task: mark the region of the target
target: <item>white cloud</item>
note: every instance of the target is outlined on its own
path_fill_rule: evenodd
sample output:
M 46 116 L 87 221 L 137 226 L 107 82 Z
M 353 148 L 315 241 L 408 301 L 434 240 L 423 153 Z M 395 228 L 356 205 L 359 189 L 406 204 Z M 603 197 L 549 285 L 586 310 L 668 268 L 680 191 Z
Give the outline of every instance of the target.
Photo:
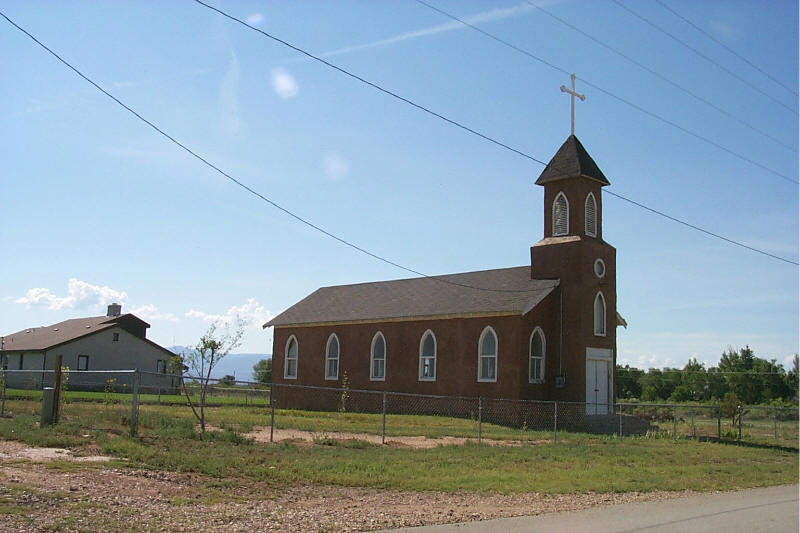
M 177 317 L 170 313 L 163 313 L 157 309 L 156 305 L 150 304 L 139 306 L 139 307 L 131 308 L 129 312 L 145 320 L 164 320 L 174 322 L 178 321 Z
M 16 303 L 23 304 L 27 307 L 45 307 L 50 310 L 95 308 L 104 306 L 114 302 L 123 303 L 127 300 L 127 293 L 123 291 L 118 291 L 106 286 L 94 285 L 71 277 L 68 282 L 67 296 L 58 296 L 46 288 L 32 288 L 23 296 L 16 299 Z
M 246 327 L 254 327 L 261 328 L 262 325 L 275 316 L 269 311 L 254 298 L 250 297 L 242 306 L 233 306 L 228 309 L 225 314 L 213 314 L 193 309 L 185 313 L 187 317 L 201 320 L 210 323 L 216 322 L 222 325 L 230 325 L 234 323 L 237 317 L 245 321 Z
M 346 175 L 349 173 L 349 162 L 338 154 L 329 151 L 323 158 L 323 168 L 326 175 L 331 178 L 337 179 Z
M 240 70 L 238 58 L 232 48 L 230 51 L 231 55 L 228 68 L 219 85 L 219 95 L 221 115 L 224 129 L 229 133 L 236 134 L 241 130 L 242 125 L 242 121 L 240 117 L 239 106 Z
M 254 13 L 247 16 L 246 21 L 249 24 L 255 26 L 255 25 L 259 25 L 263 20 L 263 15 L 260 13 Z
M 284 69 L 279 67 L 272 70 L 271 75 L 271 84 L 273 89 L 278 96 L 284 99 L 287 99 L 295 96 L 298 92 L 298 86 L 293 76 Z

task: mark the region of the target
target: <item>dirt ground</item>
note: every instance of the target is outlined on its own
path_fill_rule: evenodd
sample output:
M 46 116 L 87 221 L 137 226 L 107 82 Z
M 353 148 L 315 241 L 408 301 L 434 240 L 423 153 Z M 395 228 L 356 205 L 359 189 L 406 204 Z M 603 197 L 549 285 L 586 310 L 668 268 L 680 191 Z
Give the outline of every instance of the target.
M 272 437 L 275 443 L 288 440 L 300 445 L 311 445 L 314 440 L 329 438 L 340 440 L 347 440 L 352 439 L 370 442 L 376 444 L 381 444 L 381 435 L 361 433 L 337 432 L 322 433 L 290 429 L 281 429 L 275 428 Z M 387 436 L 384 445 L 391 447 L 404 448 L 433 448 L 440 445 L 463 445 L 468 441 L 477 442 L 477 438 L 449 437 L 430 438 L 423 436 Z M 538 441 L 500 440 L 482 439 L 482 443 L 497 446 L 520 446 L 524 444 L 531 445 L 552 442 L 548 440 Z M 262 427 L 255 426 L 251 432 L 243 435 L 258 442 L 266 443 L 270 442 L 270 426 Z
M 646 493 L 562 495 L 520 494 L 516 495 L 398 491 L 313 485 L 307 484 L 278 490 L 250 480 L 222 480 L 199 475 L 145 470 L 113 466 L 103 457 L 89 452 L 78 458 L 69 450 L 34 448 L 16 442 L 0 441 L 0 532 L 56 531 L 172 531 L 189 532 L 212 531 L 247 532 L 253 531 L 342 532 L 365 531 L 396 527 L 460 522 L 579 509 L 600 505 L 660 499 L 689 493 Z

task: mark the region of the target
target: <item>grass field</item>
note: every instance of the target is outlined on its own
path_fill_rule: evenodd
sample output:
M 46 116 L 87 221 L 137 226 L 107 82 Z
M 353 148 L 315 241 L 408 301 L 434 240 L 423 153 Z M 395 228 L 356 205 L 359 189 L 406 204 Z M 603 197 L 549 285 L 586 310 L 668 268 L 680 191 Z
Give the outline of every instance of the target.
M 104 453 L 125 461 L 126 465 L 180 472 L 194 472 L 220 478 L 250 479 L 276 486 L 308 482 L 338 485 L 418 490 L 564 493 L 569 492 L 616 492 L 666 490 L 717 490 L 798 482 L 798 451 L 655 437 L 606 437 L 575 433 L 560 433 L 558 443 L 546 442 L 516 446 L 492 446 L 472 444 L 421 449 L 384 447 L 360 441 L 319 440 L 326 443 L 302 446 L 289 442 L 274 445 L 255 443 L 241 435 L 254 427 L 268 424 L 269 410 L 262 407 L 224 406 L 209 408 L 209 424 L 221 428 L 200 440 L 192 414 L 187 407 L 150 405 L 140 408 L 138 437 L 128 437 L 130 405 L 76 402 L 65 405 L 63 421 L 55 427 L 37 428 L 38 402 L 31 400 L 12 400 L 7 407 L 13 416 L 0 422 L 0 438 L 19 440 L 33 445 L 99 449 Z M 369 415 L 292 411 L 279 411 L 277 418 L 279 425 L 335 435 L 340 430 L 380 433 L 380 415 Z M 394 435 L 443 434 L 476 437 L 472 420 L 392 414 L 387 424 Z M 520 440 L 542 441 L 553 435 L 484 424 L 484 438 Z

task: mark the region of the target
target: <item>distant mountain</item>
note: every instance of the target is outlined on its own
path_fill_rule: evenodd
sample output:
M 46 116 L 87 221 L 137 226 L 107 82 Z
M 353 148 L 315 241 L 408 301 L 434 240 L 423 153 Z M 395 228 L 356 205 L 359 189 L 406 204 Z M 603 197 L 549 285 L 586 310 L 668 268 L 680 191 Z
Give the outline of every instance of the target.
M 272 354 L 236 353 L 231 353 L 224 357 L 214 368 L 211 375 L 212 378 L 220 378 L 226 375 L 233 375 L 237 379 L 249 381 L 253 379 L 253 366 L 262 359 L 270 359 Z M 184 346 L 172 346 L 167 349 L 178 354 L 192 349 Z

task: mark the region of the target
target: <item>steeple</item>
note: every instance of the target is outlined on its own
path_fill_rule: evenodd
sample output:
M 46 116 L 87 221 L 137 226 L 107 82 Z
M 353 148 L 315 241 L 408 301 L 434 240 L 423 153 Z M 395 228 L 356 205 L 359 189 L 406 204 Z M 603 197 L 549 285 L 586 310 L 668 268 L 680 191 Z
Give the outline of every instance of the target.
M 537 186 L 560 179 L 575 177 L 585 177 L 597 181 L 603 186 L 610 185 L 607 179 L 575 135 L 570 135 L 556 153 L 542 172 L 536 182 Z

